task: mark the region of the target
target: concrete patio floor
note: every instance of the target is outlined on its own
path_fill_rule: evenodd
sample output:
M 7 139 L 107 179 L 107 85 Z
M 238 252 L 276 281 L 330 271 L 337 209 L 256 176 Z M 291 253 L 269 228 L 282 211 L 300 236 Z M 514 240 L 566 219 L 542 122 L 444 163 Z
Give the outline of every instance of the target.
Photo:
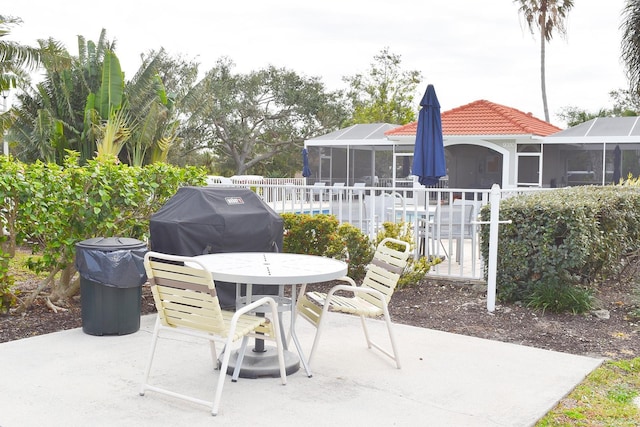
M 285 387 L 276 378 L 242 379 L 232 384 L 227 376 L 218 417 L 213 418 L 206 407 L 151 392 L 139 397 L 138 391 L 149 348 L 155 315 L 143 315 L 139 332 L 122 336 L 90 336 L 76 329 L 0 344 L 0 359 L 2 363 L 0 427 L 47 426 L 244 426 L 248 425 L 279 426 L 531 426 L 600 364 L 602 360 L 402 325 L 395 325 L 403 369 L 397 370 L 389 358 L 366 348 L 358 317 L 332 314 L 312 367 L 314 377 L 308 378 L 302 369 L 289 376 Z M 159 341 L 151 381 L 210 400 L 218 373 L 213 371 L 207 343 L 176 334 Z M 303 320 L 297 324 L 300 339 L 308 352 L 315 330 Z M 384 322 L 373 321 L 371 334 L 384 342 Z

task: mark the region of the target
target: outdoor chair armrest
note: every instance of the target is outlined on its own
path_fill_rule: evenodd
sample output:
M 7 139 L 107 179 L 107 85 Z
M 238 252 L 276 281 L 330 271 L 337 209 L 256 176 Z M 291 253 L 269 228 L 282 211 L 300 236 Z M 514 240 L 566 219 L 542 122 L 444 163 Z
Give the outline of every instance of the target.
M 339 281 L 343 281 L 348 282 L 351 286 L 355 287 L 359 287 L 358 286 L 355 281 L 351 278 L 347 276 L 342 277 L 334 280 Z M 306 290 L 307 284 L 302 284 L 300 290 L 298 294 L 298 298 L 300 298 L 304 296 L 306 292 Z
M 250 304 L 248 304 L 235 311 L 231 321 L 235 322 L 242 315 L 247 313 L 261 306 L 265 305 L 269 305 L 272 313 L 275 317 L 278 314 L 277 305 L 274 299 L 271 297 L 264 296 L 256 300 Z
M 383 293 L 375 289 L 364 287 L 359 286 L 339 285 L 335 285 L 327 294 L 326 301 L 327 305 L 331 300 L 333 295 L 338 291 L 343 291 L 352 292 L 355 296 L 359 293 L 365 293 L 373 295 L 380 299 L 381 301 L 385 301 L 385 297 Z
M 343 281 L 348 282 L 351 286 L 355 287 L 359 287 L 358 286 L 355 281 L 351 278 L 347 276 L 343 276 L 343 277 L 336 279 L 336 281 Z M 336 285 L 339 286 L 345 286 L 343 285 Z

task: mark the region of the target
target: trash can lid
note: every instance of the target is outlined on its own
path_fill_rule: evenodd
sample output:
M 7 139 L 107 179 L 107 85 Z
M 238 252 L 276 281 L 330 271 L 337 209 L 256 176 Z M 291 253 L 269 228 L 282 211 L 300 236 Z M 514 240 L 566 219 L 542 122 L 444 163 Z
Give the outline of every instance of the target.
M 115 250 L 134 249 L 146 246 L 147 244 L 137 239 L 124 237 L 98 237 L 85 240 L 76 244 L 77 247 L 88 249 L 111 250 Z

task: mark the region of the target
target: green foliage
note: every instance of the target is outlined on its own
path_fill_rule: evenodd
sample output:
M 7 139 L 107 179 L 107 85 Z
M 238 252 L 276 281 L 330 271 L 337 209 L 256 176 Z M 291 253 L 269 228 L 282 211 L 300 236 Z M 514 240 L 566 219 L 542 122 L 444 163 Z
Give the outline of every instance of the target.
M 586 110 L 576 107 L 572 106 L 563 107 L 557 115 L 562 121 L 566 122 L 568 127 L 572 127 L 598 117 L 612 117 L 614 112 L 605 108 L 602 108 L 596 112 L 590 112 Z
M 9 261 L 11 257 L 0 248 L 0 314 L 4 314 L 8 312 L 11 307 L 16 303 L 16 295 L 13 288 L 15 281 L 9 270 Z
M 28 78 L 28 74 L 39 64 L 42 52 L 40 50 L 14 42 L 2 38 L 9 35 L 13 26 L 21 24 L 22 20 L 16 17 L 0 15 L 0 90 L 6 90 L 18 87 Z
M 124 76 L 121 70 L 120 64 L 118 59 L 114 52 L 107 50 L 104 55 L 102 65 L 102 78 L 100 87 L 95 96 L 95 108 L 103 119 L 109 119 L 114 112 L 120 110 L 123 102 L 124 82 Z
M 615 385 L 611 390 L 608 391 L 607 396 L 612 401 L 623 404 L 632 403 L 633 399 L 638 396 L 639 392 L 636 390 L 625 384 Z
M 339 223 L 335 216 L 327 215 L 317 215 L 285 213 L 281 215 L 284 221 L 284 233 L 283 252 L 316 255 L 323 255 L 331 252 L 335 250 L 335 246 L 334 241 L 337 240 L 337 230 Z
M 640 96 L 636 91 L 622 90 L 612 91 L 609 94 L 614 104 L 612 108 L 600 108 L 597 112 L 592 112 L 573 106 L 563 107 L 558 115 L 559 118 L 566 122 L 568 127 L 572 127 L 598 117 L 622 117 L 637 116 L 640 112 Z
M 9 162 L 0 163 L 10 171 L 18 164 L 20 169 L 23 184 L 7 191 L 13 198 L 12 208 L 16 214 L 14 227 L 15 233 L 25 239 L 37 243 L 42 256 L 29 258 L 27 265 L 36 272 L 47 272 L 53 275 L 58 271 L 62 272 L 57 282 L 51 284 L 52 299 L 67 298 L 76 292 L 73 261 L 75 253 L 75 243 L 93 237 L 124 236 L 143 240 L 147 239 L 149 216 L 183 185 L 204 185 L 206 177 L 205 171 L 197 168 L 178 168 L 160 163 L 141 168 L 108 162 L 91 161 L 80 167 L 78 153 L 68 152 L 64 166 L 39 162 L 29 165 Z M 14 185 L 15 181 L 8 178 L 9 174 L 0 170 L 0 188 Z
M 44 80 L 18 96 L 19 104 L 14 110 L 15 120 L 8 134 L 8 139 L 17 157 L 24 161 L 32 162 L 37 160 L 63 164 L 68 149 L 79 152 L 81 163 L 96 156 L 96 151 L 117 155 L 122 150 L 119 160 L 137 166 L 156 161 L 166 161 L 168 152 L 177 138 L 178 124 L 178 112 L 175 108 L 175 100 L 168 95 L 158 69 L 166 60 L 163 50 L 144 60 L 141 68 L 130 82 L 126 82 L 114 49 L 114 43 L 107 42 L 106 31 L 102 30 L 98 43 L 86 41 L 82 36 L 78 37 L 78 56 L 74 57 L 65 50 L 60 56 L 71 59 L 61 65 L 61 60 L 43 60 Z M 42 51 L 52 50 L 55 41 L 40 41 Z M 176 70 L 184 70 L 186 80 L 190 85 L 189 74 L 193 69 L 175 66 Z M 177 79 L 169 71 L 165 76 L 173 85 Z
M 592 291 L 575 285 L 570 282 L 566 282 L 557 276 L 553 276 L 545 280 L 541 280 L 539 284 L 533 288 L 531 294 L 525 297 L 527 306 L 542 310 L 543 315 L 546 310 L 558 313 L 570 311 L 574 314 L 583 313 L 591 309 L 593 301 Z
M 625 70 L 629 80 L 629 88 L 631 92 L 638 93 L 640 88 L 640 38 L 637 31 L 640 27 L 640 4 L 635 1 L 626 1 L 622 14 L 622 22 L 619 28 L 622 30 L 621 53 L 621 58 L 625 66 Z
M 502 200 L 500 207 L 500 218 L 513 220 L 511 224 L 501 224 L 499 231 L 497 276 L 498 298 L 504 301 L 525 301 L 540 308 L 561 309 L 578 312 L 584 311 L 591 300 L 585 289 L 595 286 L 600 280 L 619 273 L 626 264 L 625 259 L 640 250 L 640 193 L 638 186 L 627 181 L 627 185 L 599 187 L 575 187 L 522 195 Z M 482 227 L 481 232 L 483 258 L 488 261 L 488 239 L 489 227 Z M 482 209 L 481 216 L 484 221 L 489 221 L 489 208 Z M 554 295 L 555 290 L 563 295 Z
M 374 249 L 369 239 L 359 228 L 347 223 L 343 223 L 338 228 L 338 234 L 340 238 L 340 243 L 343 248 L 346 248 L 346 254 L 343 252 L 340 253 L 348 256 L 349 268 L 348 275 L 355 280 L 363 279 L 366 273 L 366 268 L 373 256 Z
M 326 256 L 344 260 L 349 263 L 348 274 L 351 278 L 357 281 L 363 279 L 366 273 L 366 268 L 373 258 L 375 247 L 386 237 L 391 237 L 408 242 L 412 244 L 413 240 L 409 223 L 397 224 L 388 222 L 383 224 L 383 230 L 379 233 L 375 242 L 371 242 L 367 236 L 358 228 L 348 223 L 340 224 L 334 215 L 316 215 L 283 213 L 285 234 L 284 239 L 284 252 L 291 253 L 299 253 Z M 430 261 L 423 257 L 416 260 L 410 257 L 407 265 L 398 283 L 398 288 L 415 285 L 423 279 L 433 265 L 438 264 L 440 260 Z
M 188 127 L 196 132 L 189 134 L 187 144 L 191 150 L 210 149 L 220 160 L 216 171 L 222 175 L 245 174 L 260 164 L 271 162 L 278 154 L 287 154 L 296 146 L 298 155 L 294 159 L 300 159 L 294 163 L 289 155 L 290 171 L 300 170 L 301 164 L 299 149 L 304 140 L 339 128 L 346 115 L 337 94 L 328 92 L 319 79 L 300 76 L 292 71 L 272 66 L 245 74 L 233 72 L 234 63 L 226 58 L 221 58 L 192 89 L 185 97 L 182 105 L 188 120 Z
M 640 358 L 630 359 L 631 360 L 608 361 L 592 372 L 567 396 L 567 400 L 573 403 L 569 406 L 559 404 L 536 423 L 536 427 L 551 426 L 572 426 L 576 425 L 593 426 L 640 426 L 640 410 L 634 402 L 640 388 Z
M 285 213 L 281 215 L 284 221 L 284 233 L 283 251 L 289 253 L 296 253 L 326 256 L 343 260 L 349 263 L 348 275 L 355 280 L 362 279 L 366 272 L 366 267 L 373 257 L 373 248 L 367 236 L 363 234 L 359 229 L 349 224 L 340 225 L 336 217 L 331 215 L 317 215 Z
M 352 117 L 346 124 L 373 123 L 406 124 L 415 120 L 416 105 L 413 98 L 421 78 L 420 71 L 401 71 L 401 57 L 390 52 L 388 48 L 384 48 L 380 53 L 374 56 L 374 61 L 366 74 L 358 74 L 342 79 L 351 86 L 346 95 L 352 111 Z

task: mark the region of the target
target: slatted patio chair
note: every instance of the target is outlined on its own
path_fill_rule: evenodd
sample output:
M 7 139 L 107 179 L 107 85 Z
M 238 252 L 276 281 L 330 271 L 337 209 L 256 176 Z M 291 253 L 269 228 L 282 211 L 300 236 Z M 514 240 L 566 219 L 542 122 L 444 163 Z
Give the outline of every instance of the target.
M 158 314 L 154 329 L 149 357 L 139 395 L 143 395 L 147 389 L 211 407 L 212 414 L 217 415 L 233 343 L 241 338 L 242 340 L 233 378 L 237 378 L 249 337 L 255 337 L 276 342 L 282 384 L 286 384 L 286 375 L 277 306 L 272 298 L 264 297 L 233 312 L 221 310 L 212 275 L 194 258 L 169 255 L 150 251 L 145 255 L 144 264 L 150 284 Z M 216 341 L 224 344 L 219 376 L 213 401 L 208 401 L 151 385 L 148 381 L 159 333 L 167 330 L 209 340 L 215 369 L 217 366 Z M 256 308 L 265 305 L 270 306 L 271 319 L 257 316 L 248 313 Z
M 410 253 L 410 245 L 406 242 L 391 238 L 385 238 L 378 246 L 361 285 L 357 286 L 351 278 L 347 277 L 341 278 L 350 285 L 336 285 L 326 294 L 318 292 L 309 292 L 305 293 L 303 289 L 296 305 L 297 313 L 307 320 L 317 328 L 309 359 L 310 365 L 314 355 L 322 332 L 323 322 L 329 310 L 334 311 L 359 315 L 368 347 L 377 349 L 395 361 L 397 368 L 401 368 L 392 328 L 392 324 L 388 310 L 388 304 L 406 264 Z M 371 341 L 364 318 L 383 316 L 388 330 L 392 351 L 388 351 Z M 341 291 L 345 291 L 354 296 L 341 296 L 335 293 Z

